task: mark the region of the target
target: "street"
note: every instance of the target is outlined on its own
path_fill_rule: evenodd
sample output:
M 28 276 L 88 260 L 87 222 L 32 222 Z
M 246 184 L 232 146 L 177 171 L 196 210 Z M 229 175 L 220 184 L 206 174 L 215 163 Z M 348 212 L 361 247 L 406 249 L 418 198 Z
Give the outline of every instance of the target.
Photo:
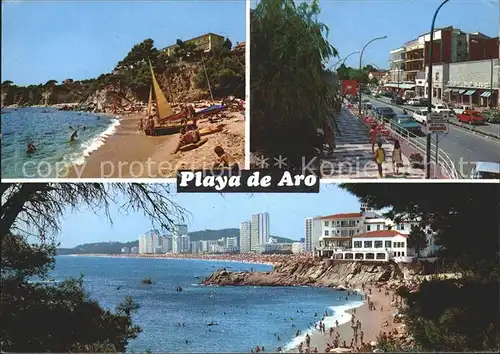
M 450 124 L 449 125 L 449 130 L 446 135 L 440 136 L 440 140 L 438 144 L 439 148 L 446 152 L 450 157 L 459 173 L 464 177 L 468 176 L 475 162 L 483 161 L 496 162 L 500 162 L 500 141 L 496 141 L 486 138 Z M 403 113 L 403 109 L 407 109 L 409 115 L 413 114 L 408 109 L 415 109 L 414 107 L 402 106 L 396 106 L 388 104 L 383 104 L 382 100 L 376 99 L 370 96 L 364 95 L 362 99 L 369 98 L 374 107 L 387 106 L 392 107 L 396 113 Z M 412 138 L 419 139 L 425 143 L 426 137 Z M 433 136 L 433 143 L 435 143 L 435 139 Z

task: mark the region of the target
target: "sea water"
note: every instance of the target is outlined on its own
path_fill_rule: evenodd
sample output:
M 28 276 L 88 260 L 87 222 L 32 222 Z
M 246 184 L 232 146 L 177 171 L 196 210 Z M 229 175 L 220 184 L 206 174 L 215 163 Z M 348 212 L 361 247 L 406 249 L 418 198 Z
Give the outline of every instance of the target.
M 329 317 L 325 320 L 326 326 L 333 326 L 336 320 L 343 324 L 351 319 L 344 311 L 360 305 L 360 296 L 349 296 L 346 302 L 347 293 L 327 288 L 234 286 L 224 287 L 199 285 L 201 281 L 217 269 L 226 268 L 230 271 L 254 270 L 259 271 L 270 271 L 272 266 L 230 262 L 174 259 L 116 258 L 73 256 L 58 256 L 52 276 L 57 283 L 69 277 L 77 277 L 83 272 L 85 288 L 102 306 L 112 309 L 128 295 L 141 306 L 133 319 L 144 331 L 128 345 L 128 352 L 144 352 L 148 350 L 155 352 L 249 352 L 257 345 L 266 347 L 266 351 L 275 351 L 278 346 L 285 350 L 293 347 L 304 340 L 305 334 L 313 331 L 311 324 L 319 322 L 323 313 L 328 310 Z M 141 280 L 152 277 L 153 285 L 142 284 Z M 299 337 L 294 337 L 298 328 L 303 334 Z M 176 286 L 181 286 L 183 291 L 176 291 Z M 218 325 L 207 326 L 212 321 Z
M 64 175 L 68 167 L 74 164 L 83 164 L 88 156 L 102 145 L 107 137 L 113 134 L 120 123 L 117 118 L 109 117 L 83 112 L 61 111 L 55 108 L 28 107 L 30 108 L 2 109 L 1 119 L 2 169 L 2 178 L 49 178 Z M 36 147 L 37 151 L 31 155 L 26 153 L 28 143 L 33 143 Z M 78 127 L 78 137 L 72 142 L 68 141 L 73 129 Z

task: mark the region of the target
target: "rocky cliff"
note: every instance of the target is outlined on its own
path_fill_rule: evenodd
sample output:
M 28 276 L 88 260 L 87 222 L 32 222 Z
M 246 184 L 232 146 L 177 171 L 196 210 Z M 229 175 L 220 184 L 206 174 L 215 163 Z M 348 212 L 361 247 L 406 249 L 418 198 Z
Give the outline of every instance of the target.
M 202 69 L 202 62 L 193 63 L 181 62 L 170 66 L 166 71 L 161 74 L 159 82 L 162 88 L 165 88 L 165 93 L 170 102 L 191 102 L 201 100 L 210 99 L 210 94 L 208 90 L 197 89 L 197 80 L 198 74 Z
M 343 262 L 333 263 L 310 259 L 303 262 L 292 261 L 283 263 L 276 265 L 273 271 L 267 272 L 230 272 L 223 269 L 219 269 L 202 282 L 205 285 L 245 285 L 268 286 L 311 286 L 334 287 L 342 286 L 347 287 L 351 287 L 374 282 L 383 282 L 397 279 L 401 279 L 408 275 L 415 274 L 415 270 L 407 267 L 402 267 L 394 263 L 380 264 L 373 264 L 357 262 Z

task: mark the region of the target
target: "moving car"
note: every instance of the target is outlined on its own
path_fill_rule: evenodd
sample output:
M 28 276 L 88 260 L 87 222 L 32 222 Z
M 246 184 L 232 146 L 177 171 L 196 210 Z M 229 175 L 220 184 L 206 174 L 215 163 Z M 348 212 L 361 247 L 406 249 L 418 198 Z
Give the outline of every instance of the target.
M 469 176 L 472 179 L 500 179 L 500 163 L 494 162 L 476 162 L 476 163 Z
M 392 118 L 396 116 L 396 114 L 392 108 L 391 107 L 381 106 L 383 107 L 379 107 L 375 108 L 375 112 L 382 117 L 384 121 L 389 122 Z
M 419 123 L 424 125 L 425 126 L 427 122 L 427 116 L 428 114 L 427 109 L 419 109 L 421 110 L 416 110 L 413 114 L 413 119 Z
M 416 135 L 421 135 L 422 131 L 421 126 L 417 121 L 410 116 L 406 114 L 397 114 L 390 122 L 391 127 L 396 131 L 400 133 L 405 133 L 408 131 Z
M 485 118 L 488 123 L 500 123 L 500 111 L 498 110 L 483 110 L 481 113 Z
M 407 105 L 414 106 L 419 106 L 420 104 L 420 98 L 412 98 L 407 101 Z
M 457 116 L 459 121 L 464 123 L 473 124 L 484 124 L 485 122 L 485 118 L 480 112 L 473 110 L 465 110 L 462 114 L 458 114 Z

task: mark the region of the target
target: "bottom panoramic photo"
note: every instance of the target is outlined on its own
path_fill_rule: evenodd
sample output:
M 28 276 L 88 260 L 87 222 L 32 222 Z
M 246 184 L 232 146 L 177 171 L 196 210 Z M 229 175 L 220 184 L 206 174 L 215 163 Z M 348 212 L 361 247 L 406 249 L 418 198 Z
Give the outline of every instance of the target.
M 0 348 L 2 352 L 238 352 L 292 352 L 296 353 L 482 351 L 499 351 L 499 305 L 499 207 L 498 184 L 322 184 L 319 193 L 303 194 L 270 193 L 260 194 L 178 194 L 174 184 L 29 183 L 25 184 L 2 184 L 1 239 L 1 331 Z

